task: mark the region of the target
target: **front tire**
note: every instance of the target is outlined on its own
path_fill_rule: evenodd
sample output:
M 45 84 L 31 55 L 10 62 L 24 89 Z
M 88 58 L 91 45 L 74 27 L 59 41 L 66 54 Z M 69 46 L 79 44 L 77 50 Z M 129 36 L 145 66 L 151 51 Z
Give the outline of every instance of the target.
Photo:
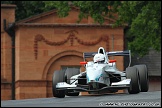
M 67 68 L 65 72 L 65 78 L 67 83 L 70 84 L 70 80 L 69 80 L 72 76 L 77 75 L 80 73 L 80 70 L 76 68 Z M 79 92 L 70 91 L 65 93 L 67 94 L 65 95 L 70 96 L 78 96 L 79 94 Z
M 56 88 L 56 84 L 60 82 L 64 82 L 64 72 L 62 71 L 57 71 L 59 70 L 55 71 L 53 74 L 52 83 L 52 89 L 53 95 L 54 97 L 63 98 L 65 97 L 65 90 L 57 90 Z
M 140 92 L 140 87 L 139 74 L 138 69 L 135 67 L 129 67 L 127 68 L 126 69 L 126 77 L 127 79 L 131 79 L 130 86 L 128 89 L 128 92 L 131 94 L 135 94 Z
M 136 67 L 138 69 L 140 78 L 141 92 L 147 92 L 149 88 L 149 84 L 148 73 L 146 65 L 137 65 L 133 66 Z

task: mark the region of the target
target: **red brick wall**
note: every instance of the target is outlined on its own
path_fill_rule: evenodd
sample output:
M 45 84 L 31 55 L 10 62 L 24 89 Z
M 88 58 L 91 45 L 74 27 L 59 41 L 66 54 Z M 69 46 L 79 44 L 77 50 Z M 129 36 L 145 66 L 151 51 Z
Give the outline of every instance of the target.
M 1 82 L 1 100 L 11 100 L 11 83 L 3 82 Z
M 1 3 L 1 98 L 2 100 L 6 100 L 11 99 L 11 79 L 12 81 L 11 75 L 12 71 L 11 73 L 11 37 L 5 32 L 4 27 L 4 19 L 6 19 L 6 23 L 8 23 L 5 25 L 9 25 L 7 24 L 15 22 L 15 5 L 2 5 Z
M 79 62 L 83 60 L 82 56 L 83 52 L 97 52 L 99 47 L 104 47 L 107 51 L 118 50 L 124 50 L 124 42 L 123 38 L 124 36 L 123 27 L 115 28 L 113 30 L 111 26 L 100 26 L 80 25 L 75 23 L 77 18 L 77 11 L 72 11 L 68 17 L 59 19 L 55 14 L 47 15 L 43 17 L 37 16 L 38 18 L 33 17 L 26 22 L 30 22 L 30 25 L 25 25 L 25 22 L 17 23 L 15 31 L 15 57 L 16 55 L 15 62 L 16 62 L 15 67 L 15 75 L 16 85 L 15 83 L 16 91 L 16 99 L 21 99 L 45 97 L 52 97 L 52 87 L 51 83 L 52 79 L 52 75 L 55 70 L 61 69 L 61 66 L 72 66 L 76 65 L 79 66 Z M 115 57 L 117 60 L 117 67 L 121 70 L 123 70 L 123 57 Z M 80 23 L 88 24 L 94 21 L 90 18 L 89 19 L 85 19 Z M 112 35 L 114 35 L 114 49 L 112 49 Z M 50 24 L 57 24 L 60 23 L 70 25 L 52 25 Z M 8 79 L 11 81 L 11 73 Z M 84 71 L 84 69 L 82 66 L 81 70 Z M 68 24 L 72 22 L 74 25 Z M 6 74 L 6 70 L 2 73 Z M 11 57 L 11 54 L 6 57 Z M 5 98 L 3 94 L 3 100 Z M 1 50 L 2 52 L 2 47 Z M 11 72 L 11 68 L 10 71 Z
M 33 81 L 42 80 L 46 80 L 47 82 L 47 88 L 46 85 L 43 86 L 42 97 L 52 97 L 52 91 L 51 84 L 53 71 L 61 69 L 61 65 L 71 66 L 69 65 L 79 65 L 79 61 L 83 61 L 82 54 L 84 52 L 92 52 L 97 51 L 100 46 L 104 47 L 106 49 L 107 47 L 110 52 L 111 50 L 111 42 L 112 42 L 111 38 L 111 34 L 115 33 L 114 34 L 114 43 L 118 43 L 114 45 L 114 50 L 123 50 L 123 32 L 122 28 L 114 29 L 109 28 L 111 27 L 104 28 L 106 27 L 81 27 L 83 26 L 77 27 L 64 27 L 60 26 L 56 27 L 41 27 L 43 26 L 37 27 L 26 26 L 22 27 L 21 26 L 17 29 L 16 34 L 16 85 L 18 81 L 19 82 L 25 83 L 23 81 L 24 80 L 28 80 L 32 83 L 36 83 Z M 17 86 L 16 91 L 16 99 L 29 98 L 38 98 L 38 94 L 40 93 L 35 92 L 34 88 L 29 83 L 28 87 L 22 87 L 20 86 L 22 85 Z M 49 42 L 59 42 L 68 39 L 69 34 L 65 32 L 67 32 L 71 30 L 75 30 L 77 33 L 74 34 L 73 40 L 72 44 L 70 40 L 59 46 L 56 46 Z M 108 36 L 108 40 L 105 43 L 105 39 L 101 39 L 100 42 L 92 46 L 88 45 L 80 44 L 77 42 L 76 38 L 84 42 L 90 43 L 95 41 L 104 36 Z M 115 57 L 117 60 L 117 67 L 122 70 L 123 68 L 123 58 L 121 57 Z M 34 94 L 36 94 L 32 96 L 27 96 L 29 93 Z M 38 88 L 36 89 L 41 91 L 42 87 L 36 87 Z M 34 50 L 35 44 L 37 45 L 36 50 Z M 27 92 L 23 89 L 26 89 L 28 88 L 28 92 Z M 37 35 L 38 40 L 34 41 L 36 38 Z M 40 37 L 42 37 L 42 41 L 41 39 Z M 108 44 L 108 46 L 105 45 Z
M 149 76 L 149 91 L 161 91 L 161 76 Z

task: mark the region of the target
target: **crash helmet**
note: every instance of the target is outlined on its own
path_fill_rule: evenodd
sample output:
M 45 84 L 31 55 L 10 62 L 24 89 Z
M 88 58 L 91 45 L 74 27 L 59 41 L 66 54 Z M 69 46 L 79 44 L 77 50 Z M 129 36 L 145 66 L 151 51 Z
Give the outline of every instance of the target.
M 100 53 L 99 53 L 95 55 L 93 59 L 95 63 L 98 62 L 104 61 L 105 59 L 104 55 Z

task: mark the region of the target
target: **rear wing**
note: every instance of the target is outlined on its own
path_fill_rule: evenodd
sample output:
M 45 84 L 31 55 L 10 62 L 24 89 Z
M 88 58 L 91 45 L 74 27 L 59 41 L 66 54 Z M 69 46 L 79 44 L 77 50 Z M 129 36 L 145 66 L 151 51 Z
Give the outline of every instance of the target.
M 109 56 L 129 56 L 129 62 L 130 60 L 129 65 L 130 67 L 131 62 L 131 51 L 129 50 L 125 50 L 127 51 L 117 51 L 107 52 L 105 53 Z M 97 52 L 85 52 L 84 54 L 83 52 L 83 57 L 85 62 L 85 58 L 89 58 L 94 57 L 95 54 L 97 54 Z
M 130 55 L 130 50 L 126 50 L 128 51 L 117 51 L 107 52 L 105 53 L 109 56 L 123 56 Z

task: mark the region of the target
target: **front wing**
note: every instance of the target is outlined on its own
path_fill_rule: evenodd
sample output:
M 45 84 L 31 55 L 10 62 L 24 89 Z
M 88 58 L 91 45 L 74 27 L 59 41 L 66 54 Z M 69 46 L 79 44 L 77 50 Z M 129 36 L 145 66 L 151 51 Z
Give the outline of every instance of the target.
M 72 85 L 65 83 L 67 82 L 63 82 L 57 83 L 56 88 L 58 90 L 65 90 L 69 91 L 74 90 L 77 92 L 96 92 L 100 93 L 105 92 L 116 90 L 120 90 L 129 88 L 130 86 L 130 81 L 132 80 L 128 79 L 124 79 L 126 80 L 123 80 L 119 82 L 112 83 L 111 86 L 106 86 L 99 89 L 90 90 L 89 87 L 89 85 L 78 85 L 80 84 L 75 85 L 71 84 Z

